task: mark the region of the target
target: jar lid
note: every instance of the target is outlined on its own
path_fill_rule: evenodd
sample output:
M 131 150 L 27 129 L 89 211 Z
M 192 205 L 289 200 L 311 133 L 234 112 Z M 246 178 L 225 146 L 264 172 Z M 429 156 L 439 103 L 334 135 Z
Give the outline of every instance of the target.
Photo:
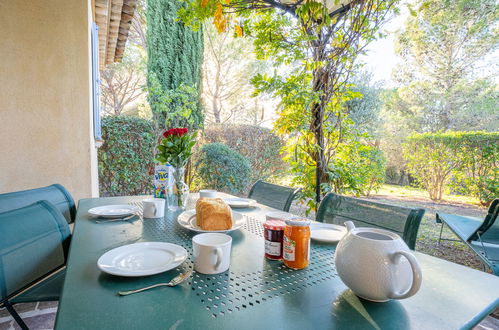
M 309 226 L 311 222 L 311 220 L 305 218 L 295 217 L 293 218 L 292 218 L 285 220 L 286 225 L 293 226 Z
M 268 220 L 262 224 L 265 229 L 276 230 L 284 230 L 286 224 L 284 221 L 278 220 Z

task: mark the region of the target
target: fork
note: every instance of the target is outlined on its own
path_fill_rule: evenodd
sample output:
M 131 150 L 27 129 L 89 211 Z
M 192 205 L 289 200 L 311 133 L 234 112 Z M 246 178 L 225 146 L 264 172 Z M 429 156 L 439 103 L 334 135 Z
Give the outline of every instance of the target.
M 127 291 L 119 291 L 117 295 L 124 296 L 140 292 L 154 288 L 164 286 L 174 287 L 186 280 L 192 274 L 192 270 L 189 271 L 185 273 L 180 274 L 167 283 L 160 283 L 145 287 L 133 290 Z

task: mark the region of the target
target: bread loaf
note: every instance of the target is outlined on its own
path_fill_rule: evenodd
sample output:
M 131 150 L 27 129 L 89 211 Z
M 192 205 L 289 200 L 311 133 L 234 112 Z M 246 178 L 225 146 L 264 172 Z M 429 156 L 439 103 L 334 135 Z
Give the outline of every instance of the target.
M 233 224 L 232 213 L 230 208 L 222 199 L 218 198 L 200 198 L 196 204 L 196 222 L 197 226 L 203 230 L 214 230 L 212 231 L 221 230 L 227 230 L 232 228 Z

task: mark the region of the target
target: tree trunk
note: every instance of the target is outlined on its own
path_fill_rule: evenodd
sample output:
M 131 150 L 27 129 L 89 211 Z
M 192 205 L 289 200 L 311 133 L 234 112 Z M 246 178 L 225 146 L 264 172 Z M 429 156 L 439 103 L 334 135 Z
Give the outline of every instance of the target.
M 319 68 L 313 71 L 313 84 L 312 86 L 313 92 L 318 92 L 320 96 L 320 101 L 312 105 L 312 115 L 310 129 L 314 134 L 316 149 L 313 153 L 313 158 L 316 163 L 315 197 L 317 209 L 322 198 L 322 193 L 321 184 L 327 182 L 327 166 L 325 156 L 325 143 L 323 127 L 324 115 L 324 108 L 328 101 L 325 93 L 325 89 L 328 84 L 328 74 L 323 68 Z M 317 40 L 314 44 L 314 61 L 322 61 L 326 60 L 325 45 L 320 34 Z M 312 36 L 314 32 L 308 31 Z
M 324 116 L 324 104 L 327 104 L 321 100 L 321 102 L 317 103 L 312 106 L 312 120 L 310 129 L 314 134 L 316 149 L 313 154 L 313 158 L 316 163 L 316 183 L 315 181 L 316 204 L 317 208 L 322 198 L 322 193 L 321 184 L 327 182 L 327 166 L 325 156 L 325 146 L 323 126 Z M 313 88 L 314 92 L 319 91 L 323 91 L 324 82 L 327 80 L 327 74 L 322 70 L 318 70 L 314 72 L 314 81 Z
M 221 123 L 220 112 L 220 110 L 218 106 L 217 98 L 215 95 L 213 98 L 212 107 L 212 111 L 214 116 L 215 122 L 216 123 L 218 124 Z M 218 88 L 217 89 L 218 91 Z

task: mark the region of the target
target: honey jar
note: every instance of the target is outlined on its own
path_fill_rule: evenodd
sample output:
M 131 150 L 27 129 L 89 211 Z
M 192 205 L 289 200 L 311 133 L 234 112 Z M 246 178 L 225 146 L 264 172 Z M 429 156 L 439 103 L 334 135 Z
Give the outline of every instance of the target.
M 283 261 L 286 266 L 293 269 L 302 269 L 307 267 L 309 263 L 310 251 L 310 220 L 299 218 L 293 218 L 285 220 L 286 226 L 284 230 L 283 247 Z

